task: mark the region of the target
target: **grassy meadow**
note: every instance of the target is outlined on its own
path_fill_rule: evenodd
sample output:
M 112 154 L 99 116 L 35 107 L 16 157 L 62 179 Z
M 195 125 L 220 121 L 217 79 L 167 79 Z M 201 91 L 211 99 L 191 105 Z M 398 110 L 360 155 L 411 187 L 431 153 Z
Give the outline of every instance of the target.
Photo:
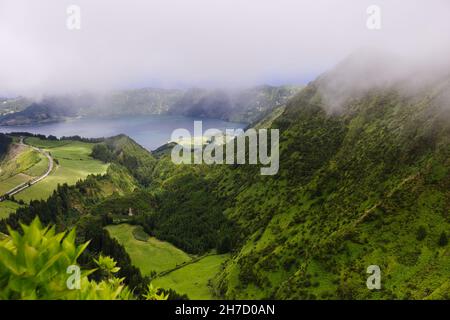
M 211 255 L 204 257 L 193 263 L 188 264 L 161 277 L 159 277 L 153 280 L 153 285 L 157 287 L 170 288 L 181 294 L 187 294 L 190 299 L 195 299 L 206 300 L 215 298 L 209 285 L 209 283 L 218 273 L 221 269 L 222 263 L 226 261 L 229 257 L 229 254 L 223 254 L 221 255 Z
M 0 164 L 0 194 L 3 194 L 18 185 L 28 181 L 37 176 L 41 175 L 45 172 L 48 165 L 48 161 L 46 157 L 42 155 L 37 151 L 30 147 L 21 145 L 14 145 L 5 159 Z
M 120 224 L 106 227 L 111 236 L 115 238 L 123 245 L 130 256 L 133 264 L 140 269 L 144 275 L 149 275 L 153 271 L 157 272 L 157 273 L 175 268 L 178 265 L 182 264 L 191 260 L 191 257 L 186 253 L 167 242 L 161 241 L 150 236 L 146 241 L 138 240 L 133 233 L 133 230 L 137 227 L 126 224 Z
M 27 202 L 33 199 L 45 199 L 52 194 L 53 190 L 55 190 L 58 184 L 66 183 L 70 185 L 75 184 L 78 180 L 86 178 L 90 174 L 102 174 L 106 173 L 108 165 L 94 159 L 90 155 L 94 144 L 76 141 L 57 141 L 41 140 L 37 138 L 31 137 L 25 140 L 26 143 L 42 149 L 51 154 L 55 162 L 52 173 L 45 179 L 16 195 L 16 199 L 23 200 Z M 30 168 L 28 172 L 39 172 L 42 168 L 46 169 L 48 165 L 40 164 L 42 160 L 37 167 Z
M 25 182 L 29 181 L 32 177 L 22 173 L 18 173 L 18 174 L 0 181 L 0 194 L 3 194 L 7 192 L 16 186 Z
M 144 275 L 149 275 L 153 271 L 165 274 L 152 281 L 155 286 L 165 288 L 171 288 L 182 294 L 188 294 L 190 299 L 209 299 L 214 298 L 208 283 L 220 270 L 222 264 L 229 256 L 228 254 L 220 255 L 210 255 L 196 260 L 183 251 L 179 249 L 167 242 L 159 240 L 153 237 L 148 237 L 146 240 L 140 235 L 135 232 L 138 227 L 127 224 L 120 224 L 107 226 L 106 228 L 112 237 L 117 239 L 125 248 L 135 266 L 139 268 Z
M 0 203 L 0 219 L 7 218 L 10 214 L 15 212 L 20 206 L 18 203 L 12 201 L 6 200 L 1 202 Z

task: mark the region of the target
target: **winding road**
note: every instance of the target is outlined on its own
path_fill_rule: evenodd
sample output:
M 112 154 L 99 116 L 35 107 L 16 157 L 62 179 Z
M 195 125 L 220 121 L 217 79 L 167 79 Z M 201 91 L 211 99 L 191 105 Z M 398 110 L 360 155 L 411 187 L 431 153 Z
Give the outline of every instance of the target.
M 0 196 L 0 202 L 4 200 L 5 196 L 12 196 L 26 189 L 44 179 L 50 174 L 53 169 L 53 163 L 54 163 L 53 159 L 50 154 L 41 149 L 38 148 L 30 145 L 25 144 L 23 141 L 23 137 L 21 137 L 19 144 L 20 145 L 30 147 L 36 151 L 42 154 L 47 157 L 48 161 L 48 167 L 46 172 L 42 175 L 31 180 L 18 185 L 4 194 L 4 195 Z

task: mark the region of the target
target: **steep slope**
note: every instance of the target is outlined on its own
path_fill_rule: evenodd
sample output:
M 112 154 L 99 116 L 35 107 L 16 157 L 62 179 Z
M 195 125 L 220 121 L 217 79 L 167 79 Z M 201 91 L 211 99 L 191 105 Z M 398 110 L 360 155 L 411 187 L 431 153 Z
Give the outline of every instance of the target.
M 450 250 L 447 245 L 447 236 L 450 232 L 450 107 L 448 97 L 450 77 L 442 77 L 426 86 L 415 87 L 413 91 L 405 90 L 407 81 L 356 88 L 349 83 L 347 87 L 337 85 L 336 76 L 344 65 L 313 82 L 288 104 L 283 114 L 272 125 L 280 130 L 280 173 L 274 177 L 259 176 L 257 169 L 250 166 L 229 170 L 223 169 L 214 177 L 221 180 L 219 192 L 228 203 L 227 216 L 238 223 L 240 229 L 246 231 L 245 240 L 215 282 L 218 293 L 228 298 L 279 298 L 286 299 L 341 298 L 449 298 Z M 370 265 L 379 265 L 382 272 L 382 290 L 369 291 L 366 286 L 366 268 Z M 339 103 L 331 106 L 329 100 L 336 92 L 326 91 L 331 82 L 339 91 Z
M 170 112 L 173 114 L 180 114 L 188 116 L 192 116 L 214 118 L 237 122 L 252 123 L 259 120 L 274 109 L 286 103 L 289 98 L 290 98 L 301 89 L 300 87 L 280 86 L 282 87 L 262 86 L 258 86 L 250 89 L 230 91 L 222 90 L 214 90 L 196 89 L 188 90 L 184 96 L 171 107 Z
M 115 161 L 129 170 L 138 181 L 140 183 L 145 186 L 149 185 L 152 180 L 152 174 L 156 161 L 152 155 L 148 151 L 128 137 L 124 135 L 119 135 L 107 139 L 93 148 L 92 156 L 97 159 L 101 160 L 105 162 Z

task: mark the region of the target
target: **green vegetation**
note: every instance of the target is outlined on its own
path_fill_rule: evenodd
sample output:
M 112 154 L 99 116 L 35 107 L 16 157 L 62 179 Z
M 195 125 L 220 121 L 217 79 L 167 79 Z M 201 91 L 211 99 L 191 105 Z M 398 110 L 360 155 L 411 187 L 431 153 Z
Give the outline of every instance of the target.
M 34 152 L 37 156 L 36 162 L 28 169 L 24 171 L 24 174 L 29 175 L 27 176 L 37 177 L 41 176 L 47 172 L 48 168 L 48 158 L 44 155 L 38 152 L 34 151 Z
M 7 150 L 1 158 L 0 156 L 0 195 L 2 195 L 15 187 L 43 174 L 46 172 L 48 165 L 48 159 L 32 148 L 21 144 L 10 144 Z
M 151 214 L 156 210 L 157 200 L 148 192 L 141 189 L 136 189 L 134 192 L 124 195 L 115 194 L 96 205 L 91 208 L 91 213 L 95 215 L 99 215 L 107 213 L 111 215 L 113 219 L 124 220 L 135 220 L 140 218 L 147 214 Z
M 147 241 L 143 241 L 136 238 L 132 231 L 138 227 L 126 224 L 121 224 L 119 225 L 113 225 L 106 227 L 106 228 L 113 238 L 116 238 L 125 248 L 130 257 L 133 264 L 134 265 L 139 268 L 144 275 L 149 275 L 153 272 L 159 273 L 165 271 L 175 268 L 175 267 L 191 260 L 191 257 L 186 253 L 167 242 L 161 241 L 150 236 Z
M 448 208 L 449 200 L 450 136 L 448 111 L 433 103 L 445 90 L 440 89 L 422 96 L 406 97 L 391 91 L 374 91 L 345 105 L 340 113 L 330 114 L 318 88 L 321 82 L 310 85 L 288 104 L 284 113 L 275 120 L 272 126 L 281 130 L 280 153 L 280 172 L 274 179 L 257 175 L 257 168 L 245 167 L 232 170 L 220 169 L 218 191 L 228 199 L 235 199 L 226 210 L 228 217 L 235 221 L 247 236 L 215 282 L 217 290 L 227 298 L 328 299 L 418 299 L 448 297 L 448 280 L 450 260 L 444 232 L 449 230 Z M 383 275 L 383 290 L 371 291 L 365 287 L 366 267 L 372 264 L 380 265 Z
M 280 173 L 274 177 L 260 176 L 258 166 L 176 166 L 171 163 L 167 150 L 155 154 L 156 161 L 149 185 L 156 204 L 132 221 L 142 225 L 147 232 L 191 253 L 203 253 L 213 248 L 222 248 L 223 252 L 235 251 L 211 283 L 214 292 L 225 298 L 338 299 L 434 298 L 441 296 L 449 273 L 446 235 L 449 229 L 448 208 L 450 141 L 446 111 L 432 104 L 433 96 L 409 99 L 390 91 L 373 92 L 349 103 L 341 113 L 330 114 L 315 83 L 306 88 L 279 113 L 275 112 L 258 125 L 279 128 L 282 132 L 280 144 Z M 365 286 L 367 265 L 379 264 L 384 273 L 384 290 L 370 292 Z M 188 289 L 169 285 L 184 294 Z M 216 229 L 229 225 L 227 231 Z
M 181 294 L 186 294 L 191 299 L 212 299 L 214 296 L 210 282 L 220 272 L 223 262 L 230 256 L 226 254 L 220 255 L 209 255 L 198 259 L 192 258 L 181 250 L 175 247 L 168 242 L 164 242 L 152 237 L 142 238 L 145 234 L 139 226 L 134 226 L 125 224 L 107 226 L 106 228 L 113 238 L 117 239 L 124 247 L 129 255 L 133 264 L 139 268 L 144 275 L 152 275 L 153 277 L 158 273 L 162 273 L 163 275 L 154 279 L 152 283 L 161 288 L 172 289 Z
M 138 182 L 144 186 L 148 186 L 151 182 L 152 173 L 156 162 L 155 160 L 148 151 L 133 141 L 128 137 L 124 135 L 120 135 L 115 137 L 107 139 L 103 142 L 94 146 L 91 154 L 93 158 L 98 159 L 106 163 L 113 161 L 113 160 L 127 168 L 131 172 Z
M 27 146 L 14 144 L 9 149 L 9 151 L 0 163 L 0 181 L 1 182 L 0 192 L 4 193 L 19 184 L 31 180 L 34 176 L 38 176 L 44 173 L 46 169 L 40 170 L 42 163 L 45 167 L 47 163 L 46 158 L 42 159 L 40 153 Z M 33 169 L 35 165 L 38 169 Z
M 28 182 L 31 178 L 30 176 L 20 173 L 1 181 L 0 188 L 0 194 L 4 194 L 4 193 L 9 191 L 15 187 L 23 183 Z
M 440 234 L 438 244 L 442 247 L 447 245 L 448 243 L 448 239 L 447 235 L 445 231 L 444 231 Z
M 5 201 L 0 202 L 0 219 L 6 218 L 7 217 L 12 213 L 16 211 L 21 205 L 15 202 L 8 200 L 3 200 Z
M 223 254 L 221 255 L 209 255 L 200 259 L 200 260 L 190 263 L 163 276 L 157 278 L 153 280 L 153 283 L 158 286 L 164 288 L 171 288 L 181 294 L 186 294 L 191 299 L 200 299 L 204 300 L 218 298 L 213 293 L 213 289 L 211 285 L 212 279 L 220 272 L 222 264 L 226 261 L 229 256 L 228 254 Z
M 253 128 L 257 130 L 270 128 L 275 120 L 282 115 L 285 110 L 286 106 L 281 106 L 276 108 L 259 121 L 253 124 L 252 127 Z
M 214 187 L 214 182 L 205 175 L 206 166 L 175 166 L 168 158 L 167 153 L 159 158 L 151 154 L 126 136 L 121 135 L 108 139 L 95 147 L 93 151 L 93 156 L 126 167 L 141 185 L 146 187 L 150 195 L 142 194 L 126 195 L 121 199 L 109 199 L 92 210 L 98 213 L 102 211 L 113 214 L 126 213 L 131 207 L 137 216 L 132 219 L 134 223 L 142 225 L 145 231 L 158 239 L 170 242 L 177 247 L 191 254 L 202 254 L 214 249 L 218 250 L 222 253 L 229 251 L 231 246 L 235 241 L 235 225 L 223 215 L 223 207 L 216 195 L 210 192 Z
M 45 199 L 49 197 L 56 188 L 58 184 L 75 184 L 78 180 L 86 178 L 90 174 L 105 174 L 108 165 L 103 163 L 90 157 L 94 144 L 77 141 L 62 141 L 44 140 L 33 137 L 29 137 L 25 139 L 26 143 L 44 150 L 50 153 L 56 163 L 51 174 L 45 179 L 16 195 L 16 198 L 28 202 L 34 199 Z M 28 172 L 36 172 L 43 168 L 46 172 L 46 165 L 39 166 L 38 168 L 34 167 Z
M 2 133 L 0 133 L 0 160 L 2 160 L 2 159 L 7 152 L 11 143 L 12 143 L 12 138 Z
M 450 90 L 450 78 L 408 95 L 392 87 L 354 93 L 355 88 L 339 88 L 336 102 L 324 94 L 329 85 L 339 83 L 340 70 L 327 74 L 310 84 L 286 105 L 270 114 L 258 125 L 280 129 L 280 172 L 275 176 L 261 176 L 256 165 L 207 166 L 203 165 L 174 165 L 170 160 L 170 144 L 151 154 L 124 135 L 106 139 L 84 153 L 85 159 L 75 160 L 80 153 L 64 141 L 41 143 L 61 162 L 65 158 L 59 150 L 75 162 L 88 161 L 90 152 L 94 158 L 111 163 L 105 176 L 91 176 L 71 186 L 62 185 L 45 201 L 33 201 L 0 223 L 0 231 L 5 232 L 7 222 L 15 230 L 19 228 L 19 220 L 29 223 L 37 215 L 46 223 L 55 223 L 60 229 L 79 228 L 78 244 L 92 239 L 91 245 L 80 258 L 89 269 L 100 255 L 110 256 L 117 261 L 119 277 L 125 277 L 124 283 L 143 295 L 153 271 L 162 272 L 154 283 L 188 294 L 192 298 L 209 298 L 213 296 L 232 299 L 449 299 L 450 249 L 448 242 L 450 227 L 450 111 L 441 104 Z M 368 265 L 379 265 L 382 272 L 382 290 L 366 290 L 367 269 Z M 228 254 L 192 259 L 187 253 L 201 256 L 215 251 Z M 129 224 L 112 225 L 118 221 Z M 94 273 L 100 279 L 105 275 Z
M 79 245 L 75 244 L 76 235 L 74 230 L 68 233 L 56 233 L 55 227 L 43 227 L 37 218 L 29 225 L 22 225 L 23 234 L 13 230 L 9 229 L 9 237 L 0 240 L 0 299 L 52 300 L 56 299 L 73 300 L 86 300 L 99 299 L 103 300 L 124 299 L 131 299 L 135 298 L 129 288 L 123 284 L 123 280 L 115 276 L 120 269 L 112 258 L 101 255 L 94 260 L 102 276 L 102 280 L 97 281 L 89 280 L 88 276 L 96 270 L 79 270 L 79 279 L 76 278 L 77 271 L 70 266 L 78 266 L 78 259 L 89 244 L 89 242 Z M 162 300 L 168 298 L 164 293 L 160 293 L 149 285 L 145 298 L 149 300 Z

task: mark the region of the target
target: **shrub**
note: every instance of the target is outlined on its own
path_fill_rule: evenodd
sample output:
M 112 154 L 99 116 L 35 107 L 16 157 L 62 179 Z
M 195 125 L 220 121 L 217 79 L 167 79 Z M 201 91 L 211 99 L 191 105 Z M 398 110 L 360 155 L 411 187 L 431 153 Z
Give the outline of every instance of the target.
M 76 235 L 75 231 L 56 233 L 54 227 L 43 227 L 39 219 L 35 218 L 30 225 L 21 224 L 23 234 L 8 227 L 9 235 L 0 240 L 0 299 L 36 299 L 51 300 L 55 299 L 64 300 L 78 299 L 82 300 L 93 299 L 109 300 L 116 299 L 131 299 L 135 298 L 130 290 L 124 285 L 123 278 L 117 278 L 114 274 L 120 270 L 112 258 L 101 256 L 95 262 L 105 277 L 100 281 L 89 280 L 88 275 L 97 270 L 82 270 L 77 267 L 77 260 L 86 248 L 90 242 L 77 246 L 75 242 Z M 149 286 L 149 290 L 145 297 L 152 300 L 167 299 L 166 295 L 157 293 L 154 288 Z M 74 277 L 78 273 L 80 277 Z
M 447 235 L 445 231 L 443 231 L 440 236 L 438 242 L 439 246 L 446 246 L 448 243 L 448 239 Z
M 424 226 L 420 226 L 417 231 L 416 239 L 419 241 L 420 241 L 424 240 L 427 234 L 426 228 Z

